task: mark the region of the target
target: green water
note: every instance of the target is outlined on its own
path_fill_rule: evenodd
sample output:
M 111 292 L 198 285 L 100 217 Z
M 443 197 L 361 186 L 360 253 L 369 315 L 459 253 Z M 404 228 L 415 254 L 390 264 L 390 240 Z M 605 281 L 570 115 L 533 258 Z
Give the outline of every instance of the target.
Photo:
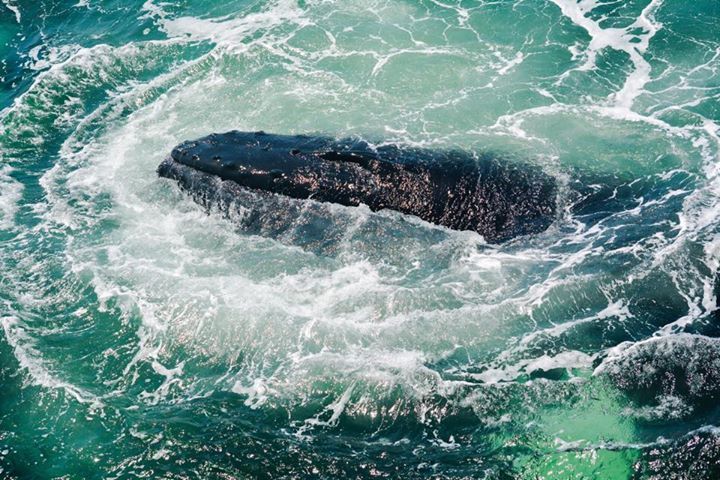
M 0 477 L 13 479 L 262 478 L 712 479 L 720 477 L 720 320 L 717 313 L 716 276 L 720 261 L 720 4 L 715 0 L 503 0 L 237 1 L 2 0 L 0 18 Z M 180 141 L 230 129 L 365 137 L 377 141 L 488 152 L 538 165 L 561 183 L 557 218 L 545 233 L 491 246 L 475 233 L 449 231 L 399 214 L 305 202 L 280 234 L 264 224 L 249 229 L 197 205 L 172 182 L 156 177 L 156 167 Z M 255 198 L 245 208 L 263 212 L 263 198 Z

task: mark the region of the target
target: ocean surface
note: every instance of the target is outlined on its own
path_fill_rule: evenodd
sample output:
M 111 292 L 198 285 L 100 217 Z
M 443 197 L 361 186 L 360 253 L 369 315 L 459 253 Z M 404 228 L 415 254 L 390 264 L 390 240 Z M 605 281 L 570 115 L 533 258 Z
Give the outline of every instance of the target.
M 720 479 L 720 315 L 716 307 L 720 261 L 720 2 L 715 0 L 1 0 L 0 17 L 0 479 L 458 478 L 489 479 Z M 295 201 L 279 229 L 270 221 L 249 225 L 199 206 L 172 181 L 157 178 L 156 167 L 180 141 L 231 129 L 362 137 L 373 142 L 467 150 L 535 164 L 559 181 L 558 214 L 548 231 L 494 246 L 474 232 L 453 231 L 396 213 Z M 249 196 L 245 212 L 264 211 L 263 198 Z

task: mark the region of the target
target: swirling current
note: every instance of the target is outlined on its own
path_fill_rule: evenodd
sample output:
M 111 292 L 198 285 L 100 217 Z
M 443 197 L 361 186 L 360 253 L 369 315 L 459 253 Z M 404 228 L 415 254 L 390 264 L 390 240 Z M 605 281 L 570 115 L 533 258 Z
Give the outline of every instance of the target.
M 720 3 L 716 0 L 2 0 L 0 16 L 0 477 L 9 479 L 420 478 L 551 479 L 720 479 L 720 324 L 717 301 L 720 260 Z M 367 138 L 374 142 L 484 152 L 533 164 L 558 180 L 558 213 L 547 231 L 492 245 L 475 233 L 449 230 L 397 213 L 290 200 L 268 207 L 263 197 L 248 192 L 243 209 L 259 220 L 243 223 L 198 205 L 173 182 L 156 176 L 157 165 L 183 140 L 235 129 Z

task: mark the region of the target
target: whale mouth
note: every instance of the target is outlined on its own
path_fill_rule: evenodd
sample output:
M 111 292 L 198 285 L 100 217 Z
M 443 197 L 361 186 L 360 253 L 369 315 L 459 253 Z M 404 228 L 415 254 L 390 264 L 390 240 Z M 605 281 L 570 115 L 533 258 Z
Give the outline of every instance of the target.
M 502 242 L 517 236 L 541 232 L 551 224 L 556 213 L 557 186 L 555 179 L 534 166 L 505 161 L 488 154 L 482 155 L 456 150 L 432 150 L 391 145 L 374 146 L 363 140 L 301 135 L 280 135 L 257 132 L 230 131 L 180 143 L 158 169 L 158 175 L 178 180 L 183 188 L 193 192 L 196 199 L 218 197 L 212 192 L 219 187 L 209 179 L 198 181 L 198 172 L 235 183 L 239 187 L 282 195 L 299 200 L 312 200 L 349 206 L 367 205 L 372 211 L 388 209 L 415 216 L 427 222 L 457 230 L 473 230 L 492 243 Z M 232 194 L 224 191 L 223 202 L 232 201 Z

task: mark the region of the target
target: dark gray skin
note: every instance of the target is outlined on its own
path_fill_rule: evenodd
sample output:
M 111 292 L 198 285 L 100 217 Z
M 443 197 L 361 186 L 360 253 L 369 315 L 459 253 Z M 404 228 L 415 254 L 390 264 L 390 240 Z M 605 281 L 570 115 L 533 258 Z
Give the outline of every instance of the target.
M 557 189 L 555 180 L 536 167 L 501 161 L 488 155 L 478 155 L 456 150 L 435 150 L 385 145 L 376 148 L 361 140 L 347 139 L 338 140 L 327 137 L 295 136 L 233 131 L 222 134 L 214 134 L 178 145 L 158 169 L 158 175 L 178 180 L 185 189 L 209 188 L 210 182 L 191 182 L 187 168 L 234 182 L 243 187 L 275 193 L 295 198 L 337 203 L 348 206 L 367 205 L 371 210 L 392 209 L 451 229 L 476 231 L 489 242 L 501 242 L 517 236 L 544 231 L 552 222 L 555 214 Z

